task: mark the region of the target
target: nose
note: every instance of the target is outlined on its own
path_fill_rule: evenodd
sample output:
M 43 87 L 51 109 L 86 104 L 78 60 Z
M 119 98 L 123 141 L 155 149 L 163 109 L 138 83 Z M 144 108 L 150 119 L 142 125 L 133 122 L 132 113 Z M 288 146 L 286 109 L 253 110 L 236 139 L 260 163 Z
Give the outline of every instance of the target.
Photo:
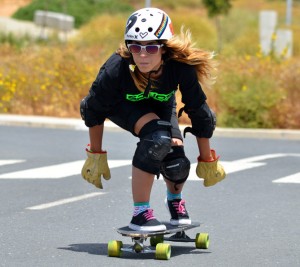
M 141 48 L 141 52 L 138 54 L 141 56 L 146 56 L 149 54 L 147 53 L 145 48 Z

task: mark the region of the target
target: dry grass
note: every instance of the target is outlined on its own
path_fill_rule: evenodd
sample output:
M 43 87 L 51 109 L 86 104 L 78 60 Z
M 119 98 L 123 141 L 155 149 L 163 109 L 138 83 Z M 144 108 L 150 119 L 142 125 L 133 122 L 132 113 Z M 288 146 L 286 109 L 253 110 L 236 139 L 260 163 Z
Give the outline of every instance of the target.
M 281 26 L 284 26 L 285 8 L 283 1 L 256 1 L 234 0 L 234 6 L 228 17 L 222 18 L 223 34 L 223 51 L 216 57 L 220 64 L 217 83 L 212 90 L 206 91 L 209 103 L 218 115 L 218 126 L 243 127 L 286 128 L 300 129 L 300 85 L 300 63 L 300 40 L 295 37 L 300 35 L 300 3 L 294 4 L 293 14 L 294 18 L 292 28 L 294 35 L 294 55 L 292 59 L 286 60 L 276 58 L 271 55 L 265 57 L 260 53 L 258 35 L 258 12 L 262 9 L 270 9 L 277 10 Z M 112 16 L 104 15 L 94 19 L 88 24 L 81 28 L 78 37 L 65 45 L 54 42 L 46 44 L 32 43 L 16 46 L 14 40 L 10 42 L 4 41 L 0 46 L 0 112 L 5 113 L 47 115 L 65 117 L 79 117 L 78 107 L 81 99 L 87 92 L 101 65 L 118 46 L 123 37 L 125 15 Z M 190 28 L 197 46 L 210 50 L 216 50 L 217 38 L 214 21 L 205 17 L 205 10 L 193 8 L 196 3 L 188 1 L 189 6 L 182 7 L 183 2 L 179 1 L 176 7 L 172 7 L 171 2 L 167 8 L 177 33 L 182 24 Z M 185 114 L 179 121 L 183 122 L 189 122 Z

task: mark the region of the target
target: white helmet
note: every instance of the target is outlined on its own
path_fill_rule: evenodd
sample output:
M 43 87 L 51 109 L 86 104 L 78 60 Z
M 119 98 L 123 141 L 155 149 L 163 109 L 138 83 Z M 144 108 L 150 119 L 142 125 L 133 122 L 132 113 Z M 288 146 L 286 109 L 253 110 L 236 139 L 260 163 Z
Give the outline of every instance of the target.
M 138 41 L 166 40 L 170 39 L 174 34 L 171 20 L 169 16 L 163 11 L 159 9 L 155 8 L 143 8 L 131 14 L 127 21 L 126 28 L 124 36 L 125 41 L 133 40 Z

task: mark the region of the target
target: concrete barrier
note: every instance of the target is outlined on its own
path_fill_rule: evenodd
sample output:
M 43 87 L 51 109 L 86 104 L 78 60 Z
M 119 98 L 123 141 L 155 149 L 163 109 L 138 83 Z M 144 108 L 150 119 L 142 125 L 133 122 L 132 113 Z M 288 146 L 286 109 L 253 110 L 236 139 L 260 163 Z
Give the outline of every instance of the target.
M 34 23 L 39 26 L 52 28 L 57 30 L 66 32 L 71 31 L 74 29 L 74 17 L 72 16 L 60 13 L 52 12 L 48 11 L 36 10 L 34 16 Z
M 265 10 L 260 12 L 259 20 L 259 24 L 260 42 L 261 48 L 264 55 L 268 55 L 273 51 L 277 57 L 284 58 L 288 58 L 292 56 L 293 42 L 293 34 L 291 30 L 277 29 L 277 11 L 270 11 Z
M 262 51 L 263 54 L 267 55 L 271 52 L 272 48 L 272 38 L 275 33 L 276 29 L 277 21 L 277 12 L 273 11 L 269 11 L 265 10 L 266 11 L 261 11 L 259 17 L 259 27 L 260 43 Z
M 278 29 L 276 32 L 275 49 L 276 55 L 279 57 L 285 58 L 289 58 L 292 56 L 293 46 L 293 35 L 291 30 L 282 29 Z

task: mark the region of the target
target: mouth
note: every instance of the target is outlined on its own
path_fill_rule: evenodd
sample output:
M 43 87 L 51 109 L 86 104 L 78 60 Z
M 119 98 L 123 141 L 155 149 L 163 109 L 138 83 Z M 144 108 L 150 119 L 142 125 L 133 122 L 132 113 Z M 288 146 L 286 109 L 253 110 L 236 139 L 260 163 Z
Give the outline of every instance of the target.
M 145 62 L 141 62 L 137 64 L 137 65 L 140 70 L 140 71 L 144 72 L 148 72 L 150 67 L 150 63 Z
M 139 62 L 139 65 L 142 66 L 148 66 L 150 64 L 146 62 Z

